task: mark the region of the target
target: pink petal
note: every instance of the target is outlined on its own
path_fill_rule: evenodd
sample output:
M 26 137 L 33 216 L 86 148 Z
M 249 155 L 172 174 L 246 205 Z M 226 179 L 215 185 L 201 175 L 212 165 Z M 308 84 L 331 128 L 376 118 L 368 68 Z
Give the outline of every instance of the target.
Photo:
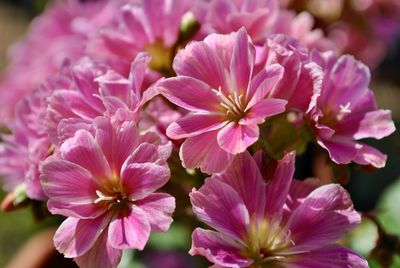
M 143 210 L 136 206 L 132 206 L 132 207 L 128 213 L 128 215 L 117 215 L 111 222 L 109 226 L 109 230 L 108 243 L 113 247 L 119 249 L 126 249 L 130 248 L 142 250 L 145 246 L 149 238 L 150 232 L 150 225 Z
M 287 103 L 287 101 L 286 100 L 270 98 L 271 99 L 265 99 L 261 100 L 256 104 L 252 107 L 250 109 L 246 116 L 239 121 L 239 124 L 245 125 L 250 124 L 262 124 L 265 120 L 268 117 L 279 114 L 285 111 L 285 107 Z
M 222 267 L 247 267 L 251 265 L 252 261 L 247 259 L 242 256 L 240 252 L 241 250 L 238 244 L 228 237 L 223 235 L 223 234 L 212 231 L 196 228 L 192 235 L 192 246 L 188 254 L 195 255 L 201 255 L 207 258 L 211 262 L 221 266 Z
M 267 185 L 266 190 L 266 198 L 271 201 L 266 203 L 265 214 L 270 217 L 280 216 L 283 210 L 292 181 L 294 173 L 295 167 L 295 153 L 291 153 L 287 154 L 280 160 L 272 178 Z
M 299 254 L 292 258 L 292 260 L 288 260 L 290 267 L 297 268 L 316 268 L 325 267 L 329 263 L 329 268 L 369 268 L 368 263 L 363 257 L 352 251 L 346 248 L 341 247 L 337 246 L 330 246 L 307 253 Z
M 217 142 L 217 131 L 212 131 L 210 132 L 204 133 L 194 137 L 191 137 L 185 140 L 180 149 L 180 157 L 182 161 L 182 165 L 186 168 L 194 169 L 199 167 L 202 172 L 210 174 L 214 173 L 221 172 L 227 167 L 232 158 L 232 155 L 221 149 Z
M 237 192 L 230 186 L 226 183 L 221 181 L 214 177 L 206 178 L 204 185 L 198 190 L 193 189 L 190 195 L 191 202 L 193 206 L 193 211 L 200 220 L 218 231 L 226 234 L 239 241 L 242 241 L 243 234 L 247 231 L 247 224 L 248 226 L 250 216 L 245 204 Z
M 92 136 L 88 131 L 84 130 L 78 130 L 73 137 L 65 141 L 61 146 L 60 151 L 62 158 L 69 161 L 77 164 L 90 171 L 95 177 L 99 178 L 110 177 L 111 173 L 110 168 L 104 155 L 98 144 L 97 144 Z
M 233 154 L 237 154 L 245 151 L 249 146 L 253 144 L 258 140 L 259 134 L 259 129 L 257 125 L 241 125 L 235 122 L 231 122 L 220 130 L 218 133 L 217 138 L 219 146 L 227 152 Z
M 208 111 L 216 111 L 220 106 L 220 101 L 216 94 L 209 85 L 202 81 L 191 77 L 183 76 L 178 77 L 170 78 L 163 81 L 158 84 L 159 90 L 163 96 L 173 103 L 179 106 L 188 110 L 201 112 Z
M 172 215 L 175 209 L 175 198 L 168 194 L 160 193 L 155 193 L 135 202 L 138 207 L 142 209 L 145 214 L 150 225 L 152 231 L 159 231 L 164 232 L 168 231 L 170 225 L 173 221 Z
M 238 93 L 245 95 L 252 75 L 254 65 L 255 55 L 255 50 L 252 44 L 250 44 L 249 38 L 245 29 L 243 27 L 237 32 L 235 40 L 233 53 L 230 66 L 230 73 L 232 77 L 235 84 L 235 88 Z
M 79 219 L 70 217 L 65 220 L 60 226 L 56 232 L 54 238 L 54 243 L 57 250 L 64 254 L 65 258 L 72 258 L 76 257 L 81 256 L 85 253 L 92 248 L 96 241 L 98 239 L 102 232 L 109 222 L 109 217 L 100 217 L 93 219 Z
M 345 140 L 341 141 L 339 140 L 335 140 L 331 139 L 333 140 L 322 140 L 318 141 L 318 144 L 327 150 L 330 156 L 330 159 L 336 163 L 341 164 L 347 164 L 351 162 L 354 158 L 356 154 L 358 149 L 362 146 L 356 146 L 358 145 L 354 142 L 350 140 Z
M 321 67 L 311 61 L 310 63 L 305 64 L 301 71 L 298 82 L 296 86 L 295 90 L 289 100 L 289 107 L 306 113 L 310 112 L 312 108 L 317 104 L 317 100 L 321 93 L 322 84 L 324 75 Z M 283 86 L 282 91 L 286 90 Z M 286 77 L 282 80 L 287 79 Z
M 220 54 L 204 42 L 192 42 L 187 45 L 186 48 L 179 51 L 176 56 L 173 63 L 173 67 L 176 73 L 180 76 L 188 76 L 206 82 L 211 88 L 216 89 L 220 87 L 227 90 L 224 66 L 220 59 Z
M 40 178 L 41 180 L 42 186 L 47 196 L 49 197 L 48 206 L 49 211 L 55 214 L 60 214 L 66 216 L 70 216 L 82 218 L 89 218 L 98 216 L 100 214 L 104 213 L 104 210 L 96 206 L 93 201 L 97 199 L 96 192 L 99 186 L 95 178 L 85 169 L 73 163 L 62 160 L 49 160 L 43 165 Z
M 239 194 L 251 215 L 255 214 L 256 215 L 264 216 L 264 213 L 266 201 L 266 185 L 258 167 L 252 156 L 247 152 L 237 155 L 227 168 L 223 173 L 215 175 L 213 176 L 225 182 L 233 188 Z
M 251 84 L 248 90 L 247 97 L 250 101 L 247 107 L 251 107 L 267 96 L 269 92 L 271 92 L 282 78 L 284 70 L 282 66 L 278 64 L 268 65 L 265 70 L 263 70 L 253 79 Z
M 95 243 L 92 248 L 83 255 L 75 259 L 76 263 L 81 267 L 89 267 L 104 268 L 108 268 L 117 267 L 121 259 L 122 254 L 122 250 L 113 248 L 107 241 L 108 239 L 108 230 L 106 229 L 100 236 Z
M 340 239 L 346 231 L 360 223 L 361 217 L 354 209 L 349 195 L 340 185 L 330 184 L 318 188 L 311 193 L 293 212 L 288 223 L 288 228 L 291 232 L 291 238 L 295 244 L 290 250 L 294 251 L 301 250 L 315 250 L 333 243 Z
M 171 123 L 168 127 L 166 132 L 167 136 L 174 139 L 178 139 L 196 136 L 203 133 L 219 129 L 223 127 L 226 123 L 224 116 L 217 114 L 210 114 L 189 114 L 182 118 L 177 120 L 176 122 Z
M 370 72 L 367 66 L 358 61 L 354 57 L 347 55 L 340 57 L 335 64 L 329 74 L 329 78 L 325 79 L 327 84 L 323 88 L 320 99 L 321 103 L 328 104 L 346 105 L 347 102 L 354 103 L 368 92 L 368 87 L 370 80 Z M 340 80 L 340 84 L 336 82 Z
M 391 118 L 391 110 L 376 110 L 378 111 L 373 111 L 366 113 L 364 117 L 361 121 L 357 133 L 354 134 L 354 138 L 357 139 L 369 138 L 371 137 L 376 139 L 380 139 L 387 136 L 391 134 L 395 131 L 395 126 Z
M 116 172 L 119 173 L 122 165 L 126 159 L 130 156 L 136 147 L 139 141 L 139 135 L 138 131 L 134 122 L 125 122 L 119 127 L 115 125 L 108 119 L 101 117 L 95 118 L 95 125 L 96 133 L 95 137 L 96 141 L 99 145 L 112 169 Z
M 130 162 L 134 159 L 128 159 L 124 164 L 123 168 L 122 166 L 121 182 L 124 188 L 134 200 L 139 200 L 147 196 L 155 191 L 165 185 L 170 177 L 170 171 L 168 167 L 152 163 L 140 163 Z
M 95 81 L 99 83 L 100 90 L 101 96 L 111 96 L 115 97 L 119 99 L 129 107 L 130 107 L 130 98 L 131 94 L 130 81 L 120 74 L 113 70 L 109 70 L 103 75 L 96 78 Z
M 377 168 L 382 168 L 386 165 L 387 156 L 376 149 L 372 147 L 365 144 L 360 144 L 361 148 L 357 150 L 357 152 L 353 160 L 356 163 L 362 165 L 371 165 Z

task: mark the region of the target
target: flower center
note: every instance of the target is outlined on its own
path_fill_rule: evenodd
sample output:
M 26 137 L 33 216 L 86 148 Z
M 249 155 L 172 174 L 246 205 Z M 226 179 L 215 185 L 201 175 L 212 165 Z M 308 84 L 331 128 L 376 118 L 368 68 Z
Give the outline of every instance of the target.
M 220 104 L 225 112 L 229 121 L 238 121 L 246 115 L 246 108 L 247 104 L 245 98 L 242 94 L 238 95 L 236 91 L 226 96 L 222 93 L 221 87 L 219 87 L 218 90 L 213 89 L 213 92 L 219 97 L 221 101 Z
M 172 67 L 173 54 L 173 50 L 174 49 L 165 47 L 165 46 L 162 40 L 157 40 L 153 43 L 148 45 L 143 49 L 147 52 L 152 56 L 152 58 L 149 64 L 149 67 L 153 70 L 163 74 L 167 76 L 167 77 L 175 75 L 174 74 Z
M 280 252 L 283 250 L 295 244 L 290 238 L 291 235 L 289 230 L 280 226 L 280 221 L 274 218 L 270 220 L 265 219 L 259 220 L 252 219 L 245 240 L 247 246 L 244 250 L 243 255 L 254 260 L 253 267 L 274 267 L 274 265 L 285 259 L 286 254 Z
M 334 128 L 336 124 L 342 120 L 346 115 L 351 113 L 352 112 L 350 108 L 352 103 L 348 102 L 347 103 L 343 105 L 339 105 L 339 111 L 337 112 L 336 113 L 334 109 L 329 109 L 324 110 L 324 115 L 321 119 L 321 123 L 332 128 Z
M 96 189 L 96 193 L 98 197 L 93 203 L 97 204 L 108 207 L 106 209 L 110 209 L 114 207 L 124 208 L 131 203 L 132 203 L 133 200 L 124 192 L 120 189 L 115 187 L 110 190 L 104 189 L 103 191 L 97 190 Z

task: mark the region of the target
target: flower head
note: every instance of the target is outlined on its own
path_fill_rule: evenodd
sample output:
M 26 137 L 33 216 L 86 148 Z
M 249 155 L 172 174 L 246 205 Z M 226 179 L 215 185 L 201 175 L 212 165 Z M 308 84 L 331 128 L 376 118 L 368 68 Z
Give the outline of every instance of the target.
M 139 52 L 144 51 L 148 52 L 152 57 L 149 67 L 154 70 L 164 74 L 171 74 L 171 64 L 174 53 L 174 46 L 178 40 L 180 28 L 184 14 L 187 12 L 195 1 L 179 0 L 143 0 L 124 5 L 121 9 L 115 20 L 107 25 L 89 41 L 88 49 L 88 53 L 96 59 L 111 65 L 117 71 L 125 75 L 128 73 L 131 62 Z
M 387 157 L 376 149 L 358 141 L 359 139 L 370 138 L 380 139 L 389 135 L 394 132 L 395 127 L 389 110 L 378 110 L 373 92 L 368 88 L 370 80 L 370 72 L 366 66 L 352 57 L 347 55 L 338 58 L 331 53 L 326 53 L 322 54 L 314 53 L 314 59 L 324 69 L 324 78 L 321 91 L 321 95 L 318 99 L 316 105 L 310 114 L 310 120 L 313 127 L 318 143 L 328 151 L 332 160 L 337 163 L 342 164 L 346 164 L 353 162 L 363 165 L 372 165 L 376 167 L 384 167 Z
M 179 76 L 167 79 L 159 83 L 161 93 L 169 100 L 175 104 L 190 111 L 186 116 L 170 125 L 167 130 L 167 134 L 170 138 L 177 139 L 187 138 L 181 148 L 181 156 L 184 166 L 191 168 L 200 167 L 202 171 L 209 173 L 223 171 L 233 154 L 241 153 L 257 141 L 259 134 L 258 124 L 264 123 L 265 118 L 281 113 L 285 110 L 286 100 L 271 98 L 267 98 L 268 93 L 272 91 L 282 77 L 283 69 L 279 64 L 269 65 L 256 73 L 254 69 L 255 55 L 255 48 L 249 40 L 246 30 L 242 29 L 229 35 L 210 35 L 204 41 L 191 43 L 184 49 L 179 52 L 174 61 L 174 70 Z
M 143 249 L 149 237 L 151 231 L 167 231 L 172 221 L 171 215 L 175 207 L 175 202 L 173 197 L 167 194 L 154 192 L 166 183 L 171 175 L 166 161 L 172 151 L 170 143 L 162 144 L 158 136 L 153 133 L 140 135 L 135 125 L 131 120 L 121 124 L 99 116 L 95 121 L 95 136 L 85 130 L 78 130 L 73 137 L 65 141 L 60 148 L 60 156 L 50 158 L 43 164 L 41 179 L 44 190 L 49 199 L 48 208 L 50 212 L 68 217 L 56 232 L 54 240 L 57 249 L 69 258 L 74 258 L 82 266 L 114 267 L 118 264 L 121 254 L 121 250 L 128 248 Z
M 262 176 L 256 162 L 249 153 L 244 153 L 237 156 L 223 173 L 212 175 L 199 190 L 193 190 L 190 196 L 194 212 L 200 220 L 216 230 L 215 231 L 198 228 L 193 232 L 191 254 L 204 256 L 219 267 L 324 267 L 327 261 L 333 267 L 368 267 L 367 263 L 363 258 L 347 249 L 334 244 L 347 230 L 360 222 L 360 216 L 353 208 L 349 197 L 345 190 L 339 185 L 327 185 L 314 189 L 304 186 L 299 182 L 292 181 L 294 169 L 294 154 L 286 155 L 278 164 L 273 176 L 266 182 Z
M 0 120 L 13 117 L 16 103 L 25 96 L 38 88 L 48 77 L 56 74 L 66 60 L 73 63 L 85 54 L 85 48 L 88 36 L 95 30 L 110 21 L 117 8 L 124 1 L 105 1 L 107 0 L 93 1 L 64 0 L 62 1 L 55 1 L 45 10 L 43 14 L 35 19 L 32 23 L 25 38 L 16 44 L 12 46 L 9 52 L 10 61 L 10 65 L 0 82 Z

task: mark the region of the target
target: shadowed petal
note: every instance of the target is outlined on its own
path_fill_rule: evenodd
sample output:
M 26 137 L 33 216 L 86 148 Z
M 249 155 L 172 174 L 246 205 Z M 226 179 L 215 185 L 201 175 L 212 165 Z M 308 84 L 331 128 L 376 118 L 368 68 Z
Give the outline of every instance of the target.
M 340 185 L 330 184 L 318 188 L 311 193 L 293 212 L 288 223 L 288 227 L 291 232 L 291 237 L 296 245 L 290 249 L 294 251 L 299 250 L 314 250 L 333 243 L 343 236 L 346 231 L 360 223 L 361 217 L 354 209 L 349 195 Z
M 193 210 L 199 219 L 215 229 L 230 236 L 236 240 L 241 241 L 243 232 L 246 232 L 249 221 L 249 213 L 245 205 L 237 192 L 230 186 L 226 183 L 219 180 L 216 178 L 213 177 L 206 179 L 204 185 L 198 190 L 193 189 L 190 194 L 190 198 L 193 206 Z
M 237 192 L 244 202 L 248 210 L 250 215 L 255 214 L 259 216 L 264 216 L 264 213 L 266 201 L 266 185 L 257 165 L 250 153 L 244 151 L 244 153 L 237 155 L 227 168 L 223 173 L 214 175 L 214 176 L 230 185 Z
M 182 161 L 182 165 L 186 168 L 194 169 L 199 167 L 202 172 L 210 174 L 214 173 L 221 172 L 227 167 L 233 156 L 219 147 L 217 140 L 217 131 L 212 131 L 210 132 L 204 133 L 194 137 L 187 138 L 180 148 L 180 157 Z
M 332 246 L 328 247 L 306 253 L 300 254 L 290 258 L 288 261 L 290 263 L 290 267 L 297 268 L 315 268 L 326 267 L 328 262 L 330 268 L 369 268 L 367 261 L 361 256 L 357 254 L 346 248 L 341 247 L 337 246 Z
M 291 153 L 287 154 L 280 160 L 272 178 L 267 185 L 266 190 L 266 196 L 269 201 L 266 205 L 265 214 L 270 217 L 280 216 L 283 210 L 292 181 L 294 173 L 295 167 L 295 153 Z
M 240 253 L 240 246 L 231 239 L 223 234 L 212 231 L 196 228 L 192 235 L 192 246 L 188 254 L 195 255 L 201 255 L 206 257 L 209 261 L 221 266 L 223 267 L 247 267 L 253 262 L 243 257 Z M 219 268 L 220 266 L 214 266 Z

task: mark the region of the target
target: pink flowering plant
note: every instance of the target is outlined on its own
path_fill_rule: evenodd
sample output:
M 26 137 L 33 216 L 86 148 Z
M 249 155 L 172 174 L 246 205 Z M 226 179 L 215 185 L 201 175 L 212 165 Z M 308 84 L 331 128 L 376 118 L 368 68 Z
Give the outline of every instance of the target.
M 369 267 L 366 257 L 345 245 L 347 232 L 361 224 L 362 214 L 355 210 L 351 196 L 339 182 L 345 181 L 333 171 L 350 166 L 384 168 L 387 158 L 384 153 L 361 140 L 367 138 L 381 139 L 395 132 L 390 110 L 378 109 L 370 84 L 370 73 L 368 67 L 350 55 L 340 55 L 340 49 L 319 30 L 314 28 L 312 15 L 305 13 L 297 14 L 282 7 L 279 0 L 252 0 L 236 1 L 214 0 L 136 0 L 96 1 L 56 0 L 32 25 L 26 38 L 11 50 L 11 64 L 0 82 L 0 109 L 2 128 L 0 147 L 0 175 L 7 195 L 0 206 L 4 212 L 32 205 L 35 214 L 54 218 L 58 224 L 54 237 L 54 247 L 60 254 L 80 267 L 110 268 L 141 263 L 150 267 L 288 267 L 301 268 L 334 267 Z M 295 178 L 295 162 L 311 148 L 317 148 L 327 159 L 322 167 L 335 174 L 329 181 L 303 177 Z M 181 237 L 185 246 L 172 246 Z M 43 43 L 48 43 L 51 49 L 43 51 Z M 182 249 L 190 253 L 181 257 Z M 161 248 L 161 241 L 170 241 Z

